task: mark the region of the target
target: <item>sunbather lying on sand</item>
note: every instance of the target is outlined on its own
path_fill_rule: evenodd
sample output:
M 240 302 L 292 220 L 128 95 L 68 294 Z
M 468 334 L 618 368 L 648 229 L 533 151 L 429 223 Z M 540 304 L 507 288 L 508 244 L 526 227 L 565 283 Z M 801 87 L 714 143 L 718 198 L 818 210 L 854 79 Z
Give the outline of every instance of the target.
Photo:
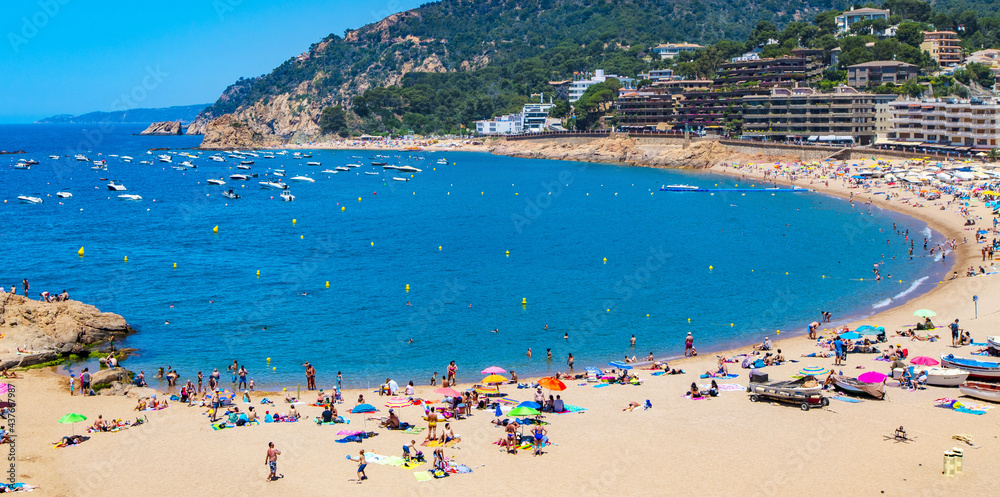
M 627 411 L 631 412 L 632 411 L 636 408 L 641 407 L 641 404 L 633 401 L 629 403 L 627 407 L 622 409 L 622 411 Z

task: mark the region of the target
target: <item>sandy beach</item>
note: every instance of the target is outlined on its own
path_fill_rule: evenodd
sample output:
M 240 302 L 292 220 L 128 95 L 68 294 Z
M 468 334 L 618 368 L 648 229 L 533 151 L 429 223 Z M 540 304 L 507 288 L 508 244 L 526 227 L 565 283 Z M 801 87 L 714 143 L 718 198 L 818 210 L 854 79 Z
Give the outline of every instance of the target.
M 792 405 L 747 400 L 748 370 L 729 364 L 736 378 L 716 380 L 727 387 L 716 397 L 693 401 L 683 396 L 693 382 L 706 387 L 711 380 L 698 375 L 716 367 L 715 352 L 669 363 L 687 374 L 654 376 L 652 370 L 636 369 L 641 385 L 611 385 L 595 389 L 595 383 L 566 380 L 567 390 L 557 393 L 569 404 L 585 411 L 544 416 L 551 445 L 537 458 L 527 449 L 511 455 L 493 443 L 504 437 L 492 410 L 482 410 L 452 424 L 461 441 L 443 452 L 473 472 L 420 482 L 413 473 L 427 471 L 430 463 L 411 469 L 369 463 L 366 482 L 355 481 L 357 464 L 346 459 L 361 450 L 387 456 L 402 456 L 402 445 L 425 437 L 382 429 L 366 417 L 387 415 L 386 398 L 370 391 L 345 391 L 339 409 L 352 423 L 329 426 L 306 420 L 213 430 L 203 409 L 176 403 L 163 410 L 135 413 L 136 399 L 116 396 L 70 397 L 67 379 L 47 369 L 26 371 L 22 379 L 10 380 L 16 391 L 16 480 L 40 486 L 40 495 L 172 495 L 184 492 L 242 495 L 326 495 L 424 495 L 463 491 L 510 493 L 526 489 L 581 495 L 646 495 L 654 491 L 680 495 L 835 495 L 847 492 L 865 495 L 916 496 L 982 491 L 989 486 L 989 465 L 1000 457 L 996 432 L 998 409 L 978 416 L 935 406 L 936 398 L 959 398 L 958 388 L 903 389 L 888 381 L 886 400 L 830 401 L 828 408 L 803 411 Z M 873 317 L 846 325 L 852 329 L 864 323 L 886 327 L 890 344 L 901 344 L 911 356 L 968 355 L 980 346 L 952 347 L 945 324 L 957 319 L 978 343 L 1000 325 L 1000 286 L 993 284 L 994 275 L 964 277 L 964 268 L 984 266 L 972 229 L 992 227 L 992 213 L 980 202 L 971 202 L 969 216 L 980 220 L 970 228 L 950 195 L 934 202 L 883 184 L 862 189 L 843 179 L 820 180 L 823 170 L 780 173 L 775 182 L 807 187 L 825 194 L 854 199 L 854 210 L 866 210 L 865 202 L 916 217 L 958 244 L 944 264 L 963 275 L 952 281 L 926 283 L 934 287 Z M 806 322 L 798 330 L 785 331 L 775 343 L 792 362 L 763 369 L 771 379 L 789 379 L 805 366 L 833 367 L 834 359 L 801 357 L 821 349 L 804 336 Z M 79 446 L 53 449 L 52 443 L 73 432 L 80 434 L 99 416 L 132 420 L 141 413 L 149 422 L 117 433 L 95 433 Z M 927 342 L 895 337 L 893 333 L 917 322 L 914 309 L 933 309 L 941 341 Z M 889 363 L 873 360 L 879 354 L 851 354 L 840 370 L 852 377 L 868 371 L 888 373 Z M 963 474 L 953 477 L 942 476 L 942 454 L 954 446 L 965 450 Z M 707 171 L 761 180 L 765 171 L 781 171 L 769 163 L 738 168 L 717 166 Z M 251 404 L 259 411 L 289 412 L 281 392 L 255 394 Z M 401 386 L 413 379 L 417 398 L 442 400 L 421 371 L 410 378 L 394 378 Z M 458 390 L 470 387 L 489 364 L 459 364 Z M 265 452 L 270 441 L 280 450 L 277 481 L 266 482 Z M 368 430 L 379 434 L 360 443 L 337 443 L 340 430 Z M 421 406 L 398 407 L 399 419 L 426 428 Z M 346 414 L 361 394 L 381 411 L 373 414 Z M 505 384 L 501 390 L 517 401 L 532 401 L 535 391 Z M 55 422 L 69 411 L 86 415 L 89 420 L 72 426 Z M 914 440 L 902 443 L 887 438 L 901 425 Z M 879 227 L 859 223 L 859 234 L 875 236 Z M 315 418 L 321 407 L 297 406 L 304 416 Z M 653 408 L 623 411 L 631 402 L 644 403 L 648 399 Z M 639 335 L 634 354 L 644 357 L 643 338 Z M 959 434 L 972 436 L 972 446 L 951 438 Z M 260 405 L 262 395 L 277 401 L 275 405 Z M 963 397 L 961 401 L 977 406 L 987 402 Z M 877 192 L 900 192 L 889 201 Z M 977 319 L 971 296 L 979 295 Z M 719 355 L 749 352 L 748 346 Z M 420 447 L 429 460 L 434 448 Z M 923 255 L 919 237 L 914 252 Z M 578 374 L 590 364 L 576 364 Z M 305 402 L 316 400 L 303 392 Z M 887 280 L 872 284 L 898 284 Z

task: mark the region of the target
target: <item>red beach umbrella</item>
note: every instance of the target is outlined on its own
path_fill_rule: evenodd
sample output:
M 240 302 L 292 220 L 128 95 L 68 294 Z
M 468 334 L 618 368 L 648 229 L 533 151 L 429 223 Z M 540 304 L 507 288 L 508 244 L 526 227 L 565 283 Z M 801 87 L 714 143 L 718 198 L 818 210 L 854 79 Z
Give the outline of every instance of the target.
M 551 377 L 547 377 L 539 380 L 539 385 L 547 389 L 555 391 L 562 391 L 567 388 L 564 382 L 560 380 Z

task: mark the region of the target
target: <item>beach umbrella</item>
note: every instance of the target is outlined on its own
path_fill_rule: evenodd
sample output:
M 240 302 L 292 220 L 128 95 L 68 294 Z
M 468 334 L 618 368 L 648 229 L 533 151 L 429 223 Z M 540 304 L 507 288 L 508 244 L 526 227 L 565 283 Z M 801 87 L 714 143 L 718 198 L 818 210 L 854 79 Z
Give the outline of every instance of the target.
M 633 369 L 632 366 L 620 361 L 613 361 L 608 363 L 609 366 L 612 366 L 621 369 L 625 370 L 629 370 Z
M 914 312 L 913 315 L 921 317 L 929 318 L 930 317 L 936 316 L 936 312 L 926 309 L 921 309 Z
M 64 424 L 68 423 L 74 425 L 78 422 L 87 420 L 86 416 L 76 413 L 70 413 L 65 415 L 58 420 L 58 423 Z M 73 433 L 75 436 L 75 426 L 73 427 Z
M 359 404 L 352 409 L 350 413 L 369 413 L 376 412 L 379 410 L 373 406 L 369 404 Z
M 881 373 L 876 371 L 870 371 L 863 374 L 858 377 L 858 381 L 865 383 L 869 383 L 874 384 L 881 383 L 887 379 L 887 375 Z
M 407 398 L 403 397 L 392 397 L 389 401 L 385 403 L 385 407 L 390 408 L 400 408 L 414 405 L 413 404 L 413 401 Z
M 878 329 L 870 325 L 863 325 L 858 327 L 853 331 L 860 334 L 864 334 L 867 332 L 874 332 Z
M 565 383 L 555 378 L 547 377 L 539 380 L 539 385 L 547 389 L 555 391 L 562 391 L 567 388 Z
M 461 396 L 461 393 L 449 387 L 443 387 L 438 389 L 433 392 L 447 397 L 452 397 Z
M 525 407 L 531 409 L 536 409 L 536 410 L 541 408 L 541 405 L 535 402 L 531 401 L 524 401 L 517 405 L 516 407 Z
M 817 376 L 825 374 L 829 372 L 826 368 L 819 366 L 808 366 L 803 368 L 799 372 L 799 374 L 805 376 Z
M 856 332 L 847 332 L 839 335 L 841 339 L 845 339 L 854 340 L 859 339 L 863 336 Z
M 910 362 L 912 364 L 924 366 L 936 366 L 941 363 L 937 360 L 929 357 L 923 356 L 918 356 L 911 359 Z
M 506 370 L 497 366 L 492 366 L 482 370 L 481 374 L 487 375 L 492 374 L 504 374 L 508 372 Z
M 500 392 L 498 386 L 488 387 L 480 386 L 476 388 L 475 387 L 475 391 L 480 394 L 486 395 L 495 394 L 499 394 Z
M 504 383 L 508 381 L 508 379 L 498 374 L 492 374 L 485 377 L 482 381 L 482 383 L 489 384 L 495 384 Z
M 524 407 L 516 407 L 515 409 L 511 410 L 508 414 L 515 417 L 526 417 L 539 415 L 541 413 L 537 410 L 532 408 Z

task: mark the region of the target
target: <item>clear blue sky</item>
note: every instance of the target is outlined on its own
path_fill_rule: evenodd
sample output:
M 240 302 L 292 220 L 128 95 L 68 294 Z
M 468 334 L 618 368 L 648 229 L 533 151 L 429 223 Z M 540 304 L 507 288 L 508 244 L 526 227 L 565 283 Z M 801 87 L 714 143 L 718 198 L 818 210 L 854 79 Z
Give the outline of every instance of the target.
M 342 36 L 345 29 L 356 29 L 393 13 L 416 7 L 427 0 L 390 0 L 366 1 L 334 0 L 175 0 L 144 2 L 117 0 L 11 0 L 0 5 L 0 110 L 0 123 L 31 122 L 50 115 L 115 110 L 115 106 L 160 107 L 214 102 L 224 89 L 241 76 L 255 76 L 270 72 L 275 66 L 300 53 L 332 32 Z

